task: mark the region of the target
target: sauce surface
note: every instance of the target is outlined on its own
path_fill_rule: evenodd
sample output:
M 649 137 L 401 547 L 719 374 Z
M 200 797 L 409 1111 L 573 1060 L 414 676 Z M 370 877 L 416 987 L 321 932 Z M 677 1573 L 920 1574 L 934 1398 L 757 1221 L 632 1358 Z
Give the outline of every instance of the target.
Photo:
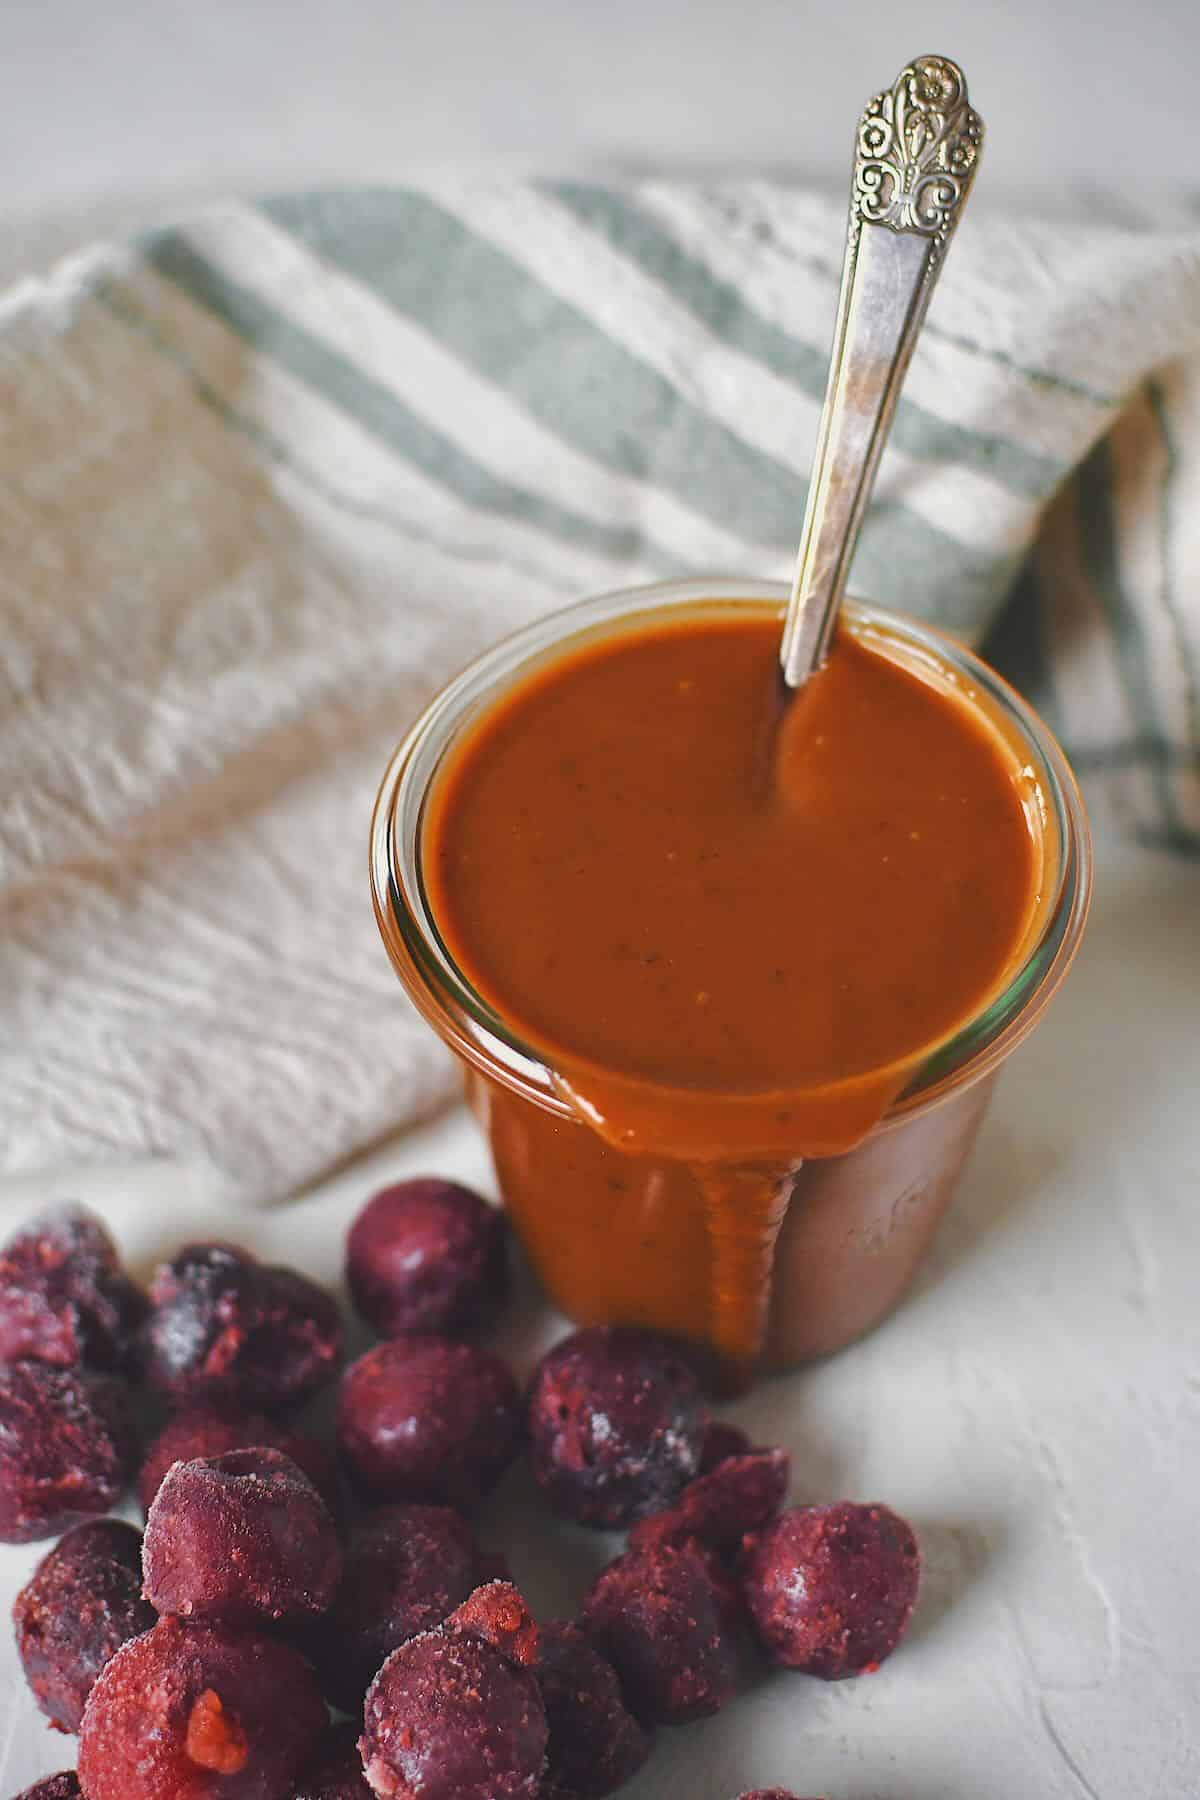
M 423 838 L 427 896 L 446 945 L 464 975 L 515 1033 L 560 1068 L 604 1072 L 624 1083 L 735 1097 L 824 1089 L 901 1065 L 892 1093 L 918 1055 L 965 1023 L 995 989 L 1022 936 L 1035 880 L 1035 849 L 1010 755 L 962 701 L 843 631 L 824 671 L 785 708 L 778 697 L 778 616 L 716 611 L 628 626 L 584 643 L 517 681 L 454 746 L 429 795 Z M 877 1117 L 891 1094 L 871 1100 Z

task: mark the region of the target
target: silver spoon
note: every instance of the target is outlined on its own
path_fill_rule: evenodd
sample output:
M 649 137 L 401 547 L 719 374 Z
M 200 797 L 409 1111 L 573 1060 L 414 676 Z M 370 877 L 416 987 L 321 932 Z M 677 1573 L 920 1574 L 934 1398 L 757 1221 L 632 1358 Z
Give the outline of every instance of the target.
M 824 661 L 832 638 L 852 556 L 902 383 L 949 243 L 971 185 L 983 141 L 983 122 L 968 104 L 964 73 L 951 60 L 933 55 L 915 58 L 888 89 L 869 102 L 859 123 L 849 213 L 849 227 L 830 368 L 799 551 L 798 565 L 781 647 L 782 674 L 789 688 L 800 688 Z

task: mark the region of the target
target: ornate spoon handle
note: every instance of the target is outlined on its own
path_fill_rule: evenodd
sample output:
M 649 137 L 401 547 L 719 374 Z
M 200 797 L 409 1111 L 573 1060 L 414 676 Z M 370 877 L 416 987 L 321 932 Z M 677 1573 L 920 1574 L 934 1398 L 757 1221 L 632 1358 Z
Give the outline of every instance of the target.
M 973 178 L 983 140 L 983 122 L 969 105 L 963 72 L 949 59 L 931 55 L 917 58 L 864 111 L 858 129 L 848 233 L 830 369 L 800 545 L 798 565 L 780 653 L 785 682 L 797 689 L 825 659 L 852 557 L 897 400 L 934 285 Z

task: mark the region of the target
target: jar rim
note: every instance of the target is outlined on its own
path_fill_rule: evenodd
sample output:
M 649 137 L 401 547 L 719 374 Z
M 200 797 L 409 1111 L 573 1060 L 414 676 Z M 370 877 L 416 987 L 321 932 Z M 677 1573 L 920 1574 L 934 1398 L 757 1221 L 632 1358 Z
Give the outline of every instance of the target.
M 377 921 L 393 965 L 419 1011 L 456 1053 L 491 1077 L 552 1112 L 576 1116 L 539 1051 L 515 1034 L 457 967 L 438 930 L 427 899 L 421 866 L 421 824 L 425 797 L 446 752 L 463 730 L 514 678 L 584 636 L 605 632 L 637 617 L 704 605 L 786 604 L 788 589 L 779 582 L 717 577 L 662 582 L 608 592 L 543 615 L 502 639 L 471 662 L 433 697 L 395 750 L 381 782 L 372 820 L 370 852 L 372 895 Z M 1003 990 L 934 1051 L 872 1131 L 876 1134 L 924 1112 L 991 1073 L 1029 1032 L 1064 977 L 1076 953 L 1090 904 L 1092 873 L 1090 836 L 1082 799 L 1064 753 L 1045 723 L 1013 688 L 974 653 L 933 627 L 861 599 L 848 599 L 843 610 L 853 630 L 883 632 L 902 646 L 932 659 L 1001 716 L 1036 762 L 1036 783 L 1049 805 L 1045 825 L 1057 849 L 1055 892 L 1043 909 L 1045 922 Z

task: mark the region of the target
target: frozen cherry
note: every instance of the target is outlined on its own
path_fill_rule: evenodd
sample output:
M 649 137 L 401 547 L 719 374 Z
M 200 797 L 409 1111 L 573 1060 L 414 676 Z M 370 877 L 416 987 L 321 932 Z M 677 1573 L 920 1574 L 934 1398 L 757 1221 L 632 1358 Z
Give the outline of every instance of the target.
M 346 1712 L 357 1712 L 369 1684 L 387 1656 L 403 1642 L 440 1624 L 475 1588 L 477 1551 L 469 1528 L 458 1514 L 445 1507 L 410 1504 L 383 1508 L 370 1515 L 351 1532 L 345 1551 L 341 1582 L 330 1610 L 315 1626 L 310 1643 L 330 1698 Z
M 470 1332 L 494 1314 L 508 1289 L 507 1224 L 501 1211 L 464 1186 L 446 1180 L 429 1178 L 405 1181 L 378 1192 L 360 1212 L 348 1235 L 346 1271 L 349 1288 L 358 1310 L 383 1338 L 415 1334 Z
M 134 1436 L 126 1388 L 115 1378 L 56 1368 L 35 1361 L 0 1366 L 0 1542 L 21 1543 L 54 1535 L 87 1517 L 109 1511 L 124 1492 L 134 1451 Z
M 687 1485 L 671 1509 L 642 1520 L 629 1533 L 631 1548 L 658 1542 L 679 1543 L 692 1538 L 723 1552 L 735 1549 L 746 1534 L 760 1529 L 776 1516 L 788 1485 L 791 1460 L 783 1450 L 761 1450 L 724 1458 L 716 1467 Z
M 148 1515 L 143 1551 L 144 1594 L 158 1613 L 248 1626 L 267 1621 L 297 1623 L 323 1613 L 332 1602 L 341 1572 L 341 1551 L 327 1506 L 303 1472 L 281 1451 L 253 1447 L 210 1459 L 174 1464 L 163 1481 Z
M 548 1722 L 547 1776 L 542 1800 L 600 1800 L 630 1780 L 648 1757 L 652 1741 L 626 1707 L 614 1669 L 575 1625 L 555 1622 L 539 1629 L 536 1674 Z
M 308 1665 L 293 1648 L 268 1636 L 165 1618 L 144 1635 L 126 1644 L 106 1665 L 89 1696 L 80 1737 L 79 1773 L 87 1800 L 225 1800 L 288 1800 L 300 1770 L 310 1761 L 329 1716 Z
M 359 1745 L 368 1784 L 380 1800 L 533 1800 L 540 1794 L 547 1740 L 546 1716 L 535 1676 L 471 1633 L 442 1629 L 410 1640 L 391 1654 L 369 1688 L 364 1709 L 364 1729 Z
M 157 1270 L 150 1289 L 151 1310 L 144 1336 L 146 1378 L 176 1405 L 204 1403 L 248 1409 L 282 1410 L 300 1403 L 335 1375 L 341 1355 L 342 1331 L 336 1305 L 326 1292 L 293 1269 L 261 1264 L 247 1252 L 227 1244 L 191 1244 Z
M 748 1543 L 742 1569 L 743 1594 L 756 1631 L 771 1661 L 831 1680 L 874 1669 L 898 1646 L 910 1620 L 918 1588 L 920 1560 L 917 1543 L 908 1523 L 884 1506 L 845 1502 L 826 1506 L 794 1508 L 784 1513 Z
M 670 1505 L 684 1485 L 698 1473 L 707 1418 L 697 1379 L 675 1345 L 648 1332 L 629 1328 L 593 1327 L 576 1332 L 555 1346 L 540 1363 L 529 1392 L 528 1424 L 533 1472 L 554 1510 L 577 1521 L 602 1528 L 619 1528 Z
M 631 1708 L 644 1724 L 679 1724 L 715 1713 L 733 1695 L 736 1685 L 736 1658 L 727 1597 L 708 1560 L 694 1545 L 686 1544 L 628 1551 L 600 1572 L 584 1600 L 582 1624 L 615 1668 Z
M 17 1796 L 15 1800 L 81 1800 L 81 1791 L 76 1774 L 72 1771 L 63 1771 L 44 1779 Z
M 103 1370 L 121 1369 L 130 1358 L 146 1308 L 145 1298 L 125 1274 L 113 1241 L 101 1221 L 83 1207 L 66 1204 L 38 1218 L 13 1236 L 0 1252 L 0 1361 L 32 1359 L 63 1368 L 84 1364 Z
M 290 1800 L 372 1800 L 371 1791 L 363 1774 L 357 1743 L 360 1728 L 352 1720 L 328 1728 L 318 1747 L 314 1759 L 303 1771 Z
M 511 1582 L 493 1581 L 477 1588 L 445 1621 L 445 1630 L 470 1633 L 489 1644 L 511 1662 L 524 1667 L 532 1667 L 537 1658 L 538 1628 L 523 1597 Z
M 700 1471 L 701 1475 L 709 1473 L 725 1460 L 749 1454 L 753 1448 L 750 1438 L 741 1428 L 725 1421 L 715 1420 L 709 1424 L 704 1437 L 701 1454 Z
M 260 1413 L 241 1413 L 196 1406 L 174 1416 L 146 1451 L 136 1484 L 143 1511 L 147 1512 L 168 1470 L 176 1461 L 188 1462 L 218 1456 L 234 1450 L 263 1447 L 282 1451 L 307 1475 L 335 1516 L 341 1509 L 340 1484 L 334 1455 L 308 1434 L 276 1424 Z
M 509 1369 L 498 1357 L 476 1346 L 433 1337 L 392 1339 L 367 1352 L 345 1372 L 337 1408 L 337 1441 L 356 1485 L 366 1496 L 379 1500 L 419 1500 L 473 1510 L 493 1488 L 517 1453 L 520 1424 L 519 1396 Z
M 76 1526 L 46 1555 L 14 1602 L 13 1617 L 18 1653 L 28 1682 L 39 1706 L 56 1729 L 73 1733 L 79 1729 L 86 1700 L 101 1669 L 123 1643 L 154 1626 L 155 1612 L 141 1597 L 141 1534 L 128 1523 L 107 1519 Z

